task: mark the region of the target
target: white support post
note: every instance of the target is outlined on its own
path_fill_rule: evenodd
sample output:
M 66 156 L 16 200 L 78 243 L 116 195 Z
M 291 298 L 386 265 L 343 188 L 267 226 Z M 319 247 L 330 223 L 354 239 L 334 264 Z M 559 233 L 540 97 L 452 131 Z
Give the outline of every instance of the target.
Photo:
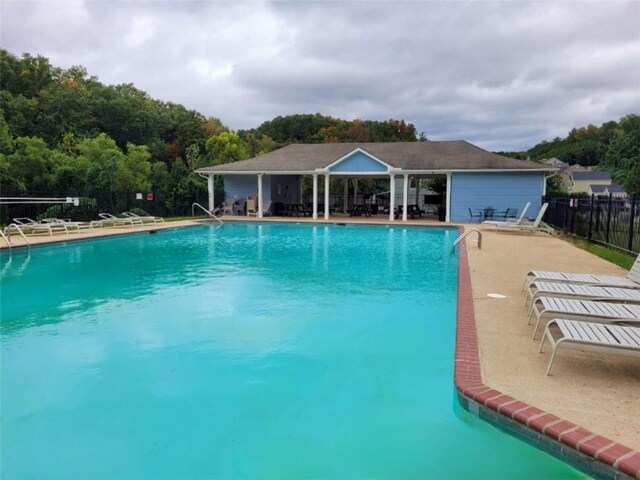
M 313 213 L 312 217 L 314 220 L 317 219 L 318 215 L 318 201 L 317 197 L 318 193 L 318 176 L 317 174 L 313 174 Z
M 357 202 L 358 186 L 358 180 L 357 178 L 353 180 L 354 189 L 353 198 L 353 202 L 354 206 Z
M 408 180 L 409 176 L 406 172 L 404 175 L 403 173 L 403 204 L 402 221 L 406 222 L 408 218 L 408 188 L 409 184 Z
M 445 219 L 447 223 L 451 221 L 451 196 L 452 178 L 452 174 L 447 172 L 446 177 L 446 215 Z
M 348 204 L 348 178 L 344 178 L 343 181 L 343 213 L 347 214 Z
M 213 212 L 215 207 L 214 200 L 214 176 L 212 175 L 208 175 L 207 184 L 208 182 L 208 202 L 209 212 Z
M 325 180 L 324 201 L 324 218 L 325 220 L 329 220 L 329 202 L 330 180 L 330 176 L 328 172 L 326 175 L 325 173 Z
M 394 221 L 395 215 L 395 176 L 394 174 L 390 174 L 390 193 L 389 216 L 389 221 Z
M 258 177 L 258 218 L 263 218 L 263 173 L 262 175 L 261 173 L 257 175 Z
M 416 185 L 416 195 L 415 199 L 419 209 L 421 210 L 424 204 L 420 201 L 421 182 L 421 178 L 419 177 L 414 177 L 414 178 Z

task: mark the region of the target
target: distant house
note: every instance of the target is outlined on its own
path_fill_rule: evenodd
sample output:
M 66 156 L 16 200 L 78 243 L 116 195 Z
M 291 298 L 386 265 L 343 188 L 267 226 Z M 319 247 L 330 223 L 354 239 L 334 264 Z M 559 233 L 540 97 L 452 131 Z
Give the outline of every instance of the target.
M 540 160 L 540 162 L 549 166 L 553 168 L 558 168 L 560 169 L 565 168 L 569 166 L 569 164 L 558 159 L 554 157 L 553 158 Z
M 592 171 L 575 171 L 570 176 L 569 187 L 568 189 L 569 193 L 580 193 L 589 192 L 592 186 L 596 186 L 600 185 L 605 186 L 610 186 L 612 182 L 611 176 L 609 172 L 603 171 L 594 172 Z
M 579 164 L 576 164 L 564 167 L 561 167 L 559 172 L 562 182 L 562 186 L 565 190 L 569 191 L 571 187 L 572 177 L 573 173 L 577 172 L 581 172 L 590 171 L 590 169 L 584 167 Z
M 623 185 L 611 184 L 613 185 L 591 185 L 587 193 L 598 197 L 603 196 L 610 196 L 617 198 L 628 198 L 628 195 L 625 190 Z

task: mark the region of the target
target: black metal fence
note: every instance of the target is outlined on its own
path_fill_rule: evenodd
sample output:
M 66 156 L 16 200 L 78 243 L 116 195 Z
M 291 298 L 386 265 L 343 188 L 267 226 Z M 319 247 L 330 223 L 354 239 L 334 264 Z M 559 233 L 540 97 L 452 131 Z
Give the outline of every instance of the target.
M 141 211 L 151 215 L 171 217 L 191 215 L 191 207 L 194 202 L 201 203 L 206 209 L 208 202 L 208 193 L 204 191 L 195 192 L 189 195 L 173 193 L 165 194 L 154 192 L 131 192 L 127 191 L 117 192 L 94 191 L 82 196 L 78 196 L 81 203 L 77 206 L 65 203 L 20 203 L 0 205 L 0 225 L 6 225 L 11 222 L 13 218 L 26 217 L 36 220 L 43 218 L 52 217 L 70 219 L 76 221 L 86 221 L 98 219 L 98 213 L 105 212 L 116 214 L 127 211 Z M 56 198 L 61 196 L 44 192 L 31 192 L 23 197 L 37 198 Z M 216 192 L 216 204 L 219 205 L 224 201 L 223 192 Z
M 610 196 L 585 196 L 573 197 L 565 196 L 557 197 L 549 196 L 543 197 L 543 201 L 549 203 L 544 219 L 548 224 L 565 233 L 579 237 L 631 253 L 640 253 L 640 200 L 635 198 L 618 198 Z

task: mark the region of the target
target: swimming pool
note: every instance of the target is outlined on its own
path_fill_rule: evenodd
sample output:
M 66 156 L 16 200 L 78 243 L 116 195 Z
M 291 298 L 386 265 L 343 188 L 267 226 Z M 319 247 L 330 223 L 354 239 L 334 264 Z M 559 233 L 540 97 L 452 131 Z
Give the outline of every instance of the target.
M 448 254 L 458 230 L 399 227 L 270 224 L 208 226 L 51 246 L 15 253 L 10 264 L 3 258 L 1 317 L 2 349 L 2 425 L 1 464 L 6 478 L 472 478 L 583 478 L 582 474 L 458 408 L 452 379 L 456 304 L 457 257 Z

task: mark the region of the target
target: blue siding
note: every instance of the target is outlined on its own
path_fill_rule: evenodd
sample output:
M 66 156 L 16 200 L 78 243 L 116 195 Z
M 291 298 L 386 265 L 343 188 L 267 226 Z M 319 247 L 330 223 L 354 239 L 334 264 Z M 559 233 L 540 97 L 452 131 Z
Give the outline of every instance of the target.
M 474 209 L 491 207 L 497 210 L 505 210 L 509 208 L 518 208 L 518 214 L 527 202 L 532 202 L 525 216 L 530 217 L 535 217 L 540 209 L 544 182 L 544 172 L 487 173 L 462 173 L 454 172 L 452 176 L 451 199 L 451 221 L 458 222 L 470 222 L 469 208 Z
M 387 167 L 376 160 L 369 155 L 359 151 L 357 151 L 330 169 L 331 172 L 387 172 Z
M 224 175 L 224 181 L 226 198 L 246 199 L 251 193 L 257 193 L 258 187 L 258 182 L 257 175 Z M 271 179 L 269 175 L 263 175 L 263 200 L 270 200 L 271 196 Z

